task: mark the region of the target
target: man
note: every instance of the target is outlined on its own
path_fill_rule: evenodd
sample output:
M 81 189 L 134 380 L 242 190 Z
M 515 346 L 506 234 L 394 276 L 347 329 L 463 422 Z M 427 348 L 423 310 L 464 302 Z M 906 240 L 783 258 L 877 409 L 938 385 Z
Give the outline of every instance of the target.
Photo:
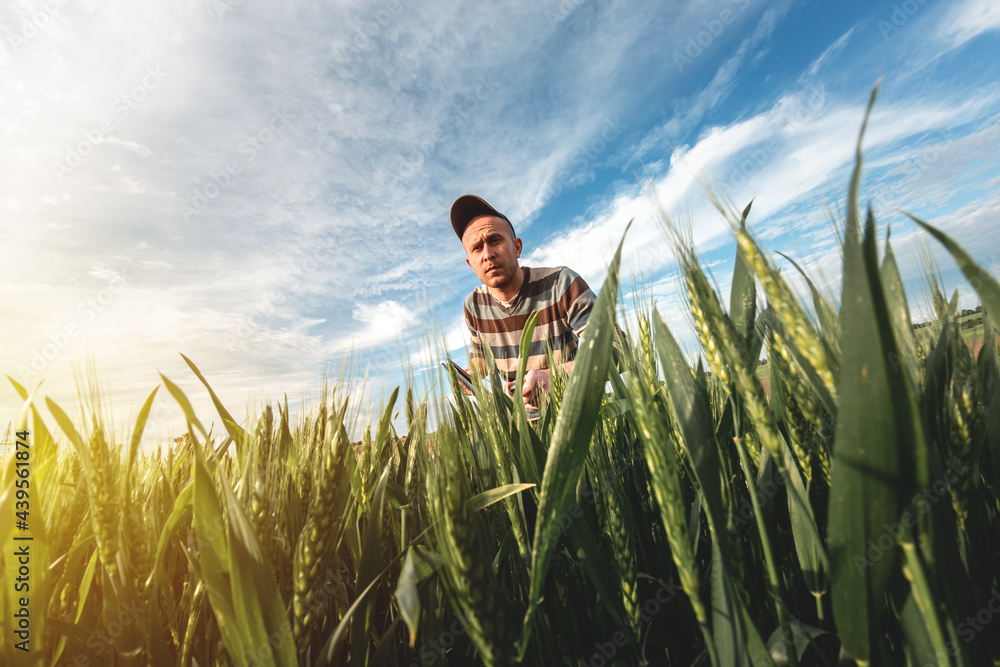
M 583 278 L 567 267 L 550 268 L 519 266 L 522 244 L 508 218 L 482 199 L 473 195 L 463 195 L 453 203 L 450 215 L 452 224 L 467 253 L 466 261 L 483 283 L 467 296 L 464 303 L 465 320 L 471 334 L 470 372 L 481 377 L 487 371 L 482 346 L 488 344 L 502 376 L 511 384 L 515 379 L 519 360 L 519 344 L 525 324 L 532 313 L 540 312 L 528 358 L 523 390 L 524 402 L 530 407 L 535 407 L 542 392 L 549 392 L 549 372 L 546 347 L 551 346 L 555 363 L 568 373 L 572 367 L 574 358 L 596 297 Z

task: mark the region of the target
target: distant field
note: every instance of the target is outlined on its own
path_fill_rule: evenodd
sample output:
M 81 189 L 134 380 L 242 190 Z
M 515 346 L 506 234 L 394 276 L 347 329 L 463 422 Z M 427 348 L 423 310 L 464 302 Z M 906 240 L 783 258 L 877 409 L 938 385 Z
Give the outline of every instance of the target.
M 977 313 L 958 318 L 958 322 L 961 329 L 961 336 L 970 346 L 974 355 L 977 354 L 982 345 L 983 329 L 981 313 Z M 915 329 L 915 335 L 918 343 L 925 344 L 940 333 L 940 327 L 931 326 L 920 326 Z M 769 389 L 770 371 L 770 364 L 765 362 L 759 365 L 756 370 L 757 380 L 766 381 L 765 389 Z

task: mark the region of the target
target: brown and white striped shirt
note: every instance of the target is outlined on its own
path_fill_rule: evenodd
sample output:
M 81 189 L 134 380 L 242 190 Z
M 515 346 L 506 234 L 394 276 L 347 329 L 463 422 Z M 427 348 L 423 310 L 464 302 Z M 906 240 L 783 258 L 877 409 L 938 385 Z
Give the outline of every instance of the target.
M 501 374 L 508 381 L 514 380 L 517 372 L 520 339 L 525 325 L 532 313 L 540 311 L 528 357 L 527 370 L 547 369 L 546 346 L 551 345 L 555 363 L 563 363 L 573 359 L 590 315 L 596 296 L 581 276 L 567 267 L 535 268 L 523 266 L 524 280 L 519 292 L 507 307 L 490 293 L 485 285 L 478 286 L 464 301 L 464 312 L 466 323 L 470 331 L 472 343 L 470 358 L 483 358 L 483 343 L 488 344 Z

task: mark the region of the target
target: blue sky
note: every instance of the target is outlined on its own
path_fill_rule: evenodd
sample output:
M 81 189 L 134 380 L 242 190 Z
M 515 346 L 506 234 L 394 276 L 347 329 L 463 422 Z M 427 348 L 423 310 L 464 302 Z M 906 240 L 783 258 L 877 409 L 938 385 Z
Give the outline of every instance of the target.
M 524 243 L 523 265 L 569 265 L 599 288 L 614 248 L 631 218 L 623 269 L 627 284 L 634 275 L 683 339 L 692 344 L 669 250 L 640 181 L 648 181 L 667 211 L 691 226 L 702 256 L 722 290 L 728 290 L 735 250 L 727 226 L 703 193 L 704 182 L 717 183 L 740 208 L 753 197 L 752 228 L 770 249 L 791 254 L 831 295 L 839 293 L 840 261 L 835 237 L 865 103 L 875 80 L 884 79 L 866 139 L 863 196 L 873 204 L 883 234 L 889 222 L 913 306 L 925 309 L 920 248 L 928 248 L 965 307 L 979 303 L 944 256 L 896 212 L 904 208 L 944 228 L 995 274 L 1000 270 L 1000 171 L 996 158 L 1000 144 L 1000 6 L 990 0 L 821 3 L 718 0 L 684 3 L 593 0 L 488 3 L 395 1 L 322 3 L 207 0 L 108 2 L 55 0 L 8 3 L 0 11 L 0 229 L 6 274 L 0 294 L 5 330 L 0 345 L 0 371 L 54 399 L 75 414 L 78 376 L 94 360 L 114 425 L 124 429 L 163 373 L 187 391 L 205 422 L 215 416 L 207 395 L 178 354 L 193 358 L 232 412 L 239 416 L 287 393 L 293 406 L 316 395 L 327 364 L 360 406 L 415 374 L 421 390 L 435 393 L 434 361 L 443 347 L 465 362 L 461 300 L 478 283 L 447 220 L 449 204 L 466 191 L 479 194 L 510 216 Z M 183 419 L 162 391 L 147 441 L 183 433 Z M 12 420 L 21 404 L 12 389 L 3 389 L 0 404 Z

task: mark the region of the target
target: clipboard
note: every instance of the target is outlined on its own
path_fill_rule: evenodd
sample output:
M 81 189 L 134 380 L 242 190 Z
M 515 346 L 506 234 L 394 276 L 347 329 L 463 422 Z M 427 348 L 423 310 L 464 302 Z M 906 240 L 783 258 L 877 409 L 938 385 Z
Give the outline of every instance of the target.
M 472 378 L 466 370 L 450 359 L 448 362 L 440 362 L 445 369 L 450 369 L 454 370 L 460 384 L 468 390 L 468 391 L 473 392 L 473 382 Z
M 470 392 L 473 392 L 473 382 L 472 378 L 467 371 L 452 360 L 440 362 L 445 369 L 453 369 L 460 384 Z M 525 405 L 528 421 L 535 421 L 539 418 L 540 414 L 539 410 L 530 408 Z M 508 397 L 513 404 L 514 398 L 508 391 L 505 383 L 503 394 Z

